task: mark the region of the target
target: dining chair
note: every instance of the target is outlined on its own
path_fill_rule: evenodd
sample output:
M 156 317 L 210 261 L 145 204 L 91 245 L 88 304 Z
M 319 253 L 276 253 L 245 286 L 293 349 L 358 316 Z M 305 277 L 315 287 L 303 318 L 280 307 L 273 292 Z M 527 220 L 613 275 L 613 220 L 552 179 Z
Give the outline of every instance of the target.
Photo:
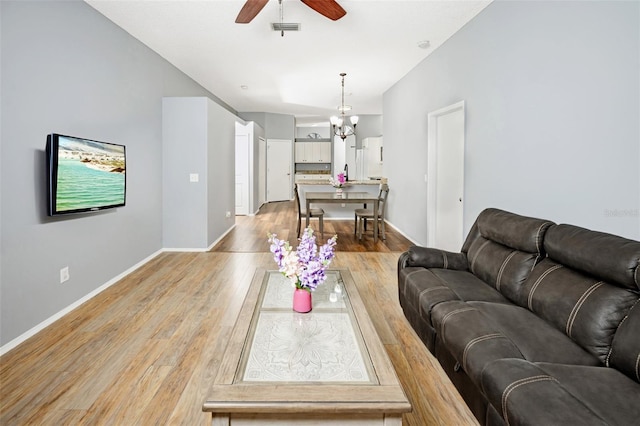
M 297 224 L 297 228 L 296 233 L 298 238 L 300 237 L 301 225 L 303 218 L 306 218 L 306 210 L 301 209 L 301 205 L 298 190 L 298 185 L 294 183 L 294 190 L 295 198 L 298 214 Z M 310 218 L 318 218 L 319 222 L 319 228 L 321 235 L 322 239 L 324 239 L 324 231 L 323 222 L 324 210 L 320 208 L 311 208 L 309 214 L 310 212 Z
M 381 184 L 378 198 L 379 198 L 378 210 L 379 230 L 382 240 L 386 240 L 385 229 L 385 220 L 386 202 L 388 197 L 389 189 L 388 184 Z M 368 219 L 374 220 L 374 213 L 372 209 L 355 209 L 354 214 L 354 233 L 358 234 L 358 239 L 362 239 L 363 229 L 363 224 L 365 232 L 366 231 Z

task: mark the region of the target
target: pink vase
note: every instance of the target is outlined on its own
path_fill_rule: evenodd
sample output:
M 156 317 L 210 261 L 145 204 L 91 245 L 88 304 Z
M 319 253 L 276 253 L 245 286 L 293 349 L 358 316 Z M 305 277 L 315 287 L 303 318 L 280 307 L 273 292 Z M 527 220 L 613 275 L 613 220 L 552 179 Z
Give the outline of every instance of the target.
M 312 301 L 311 294 L 309 291 L 301 289 L 295 289 L 293 297 L 293 310 L 300 313 L 306 313 L 311 311 L 312 307 Z

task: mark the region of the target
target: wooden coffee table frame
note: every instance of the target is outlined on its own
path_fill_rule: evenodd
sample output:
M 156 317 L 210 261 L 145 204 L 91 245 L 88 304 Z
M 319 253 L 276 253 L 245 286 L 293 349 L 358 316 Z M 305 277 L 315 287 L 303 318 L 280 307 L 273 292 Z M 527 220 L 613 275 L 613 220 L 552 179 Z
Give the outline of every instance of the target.
M 355 318 L 365 346 L 364 355 L 370 358 L 377 384 L 339 384 L 280 382 L 256 383 L 239 382 L 236 377 L 241 366 L 246 343 L 262 286 L 266 284 L 267 270 L 257 269 L 238 317 L 218 373 L 203 405 L 203 411 L 211 413 L 213 426 L 227 426 L 252 424 L 297 425 L 313 420 L 315 424 L 368 425 L 401 426 L 402 413 L 411 412 L 411 406 L 399 382 L 392 365 L 371 321 L 351 275 L 347 269 L 339 269 Z

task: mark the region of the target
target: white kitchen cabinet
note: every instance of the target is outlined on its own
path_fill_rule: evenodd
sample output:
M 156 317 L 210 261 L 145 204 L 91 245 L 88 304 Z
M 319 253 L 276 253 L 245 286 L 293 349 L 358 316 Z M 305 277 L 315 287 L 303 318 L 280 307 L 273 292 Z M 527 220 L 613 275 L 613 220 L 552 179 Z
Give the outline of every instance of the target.
M 331 163 L 331 143 L 327 142 L 295 142 L 295 163 Z
M 332 158 L 331 147 L 331 143 L 325 142 L 318 142 L 320 143 L 316 143 L 320 146 L 320 150 L 319 159 L 321 163 L 331 163 Z
M 310 142 L 296 142 L 294 146 L 295 146 L 295 162 L 298 163 L 303 163 L 308 162 L 307 157 L 307 153 L 306 153 L 309 148 L 309 150 L 312 148 L 308 147 L 310 143 Z

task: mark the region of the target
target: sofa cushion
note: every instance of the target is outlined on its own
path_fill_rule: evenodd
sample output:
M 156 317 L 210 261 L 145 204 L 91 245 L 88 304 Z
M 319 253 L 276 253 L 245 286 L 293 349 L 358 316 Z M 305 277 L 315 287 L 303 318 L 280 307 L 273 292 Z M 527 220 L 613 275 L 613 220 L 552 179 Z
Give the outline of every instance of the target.
M 490 403 L 502 416 L 506 424 L 539 425 L 625 425 L 635 424 L 640 416 L 640 388 L 632 381 L 613 368 L 541 363 L 534 363 L 518 359 L 501 359 L 488 364 L 482 373 L 481 386 Z M 603 398 L 603 395 L 610 395 L 612 391 L 616 394 L 611 398 Z
M 466 254 L 468 268 L 472 273 L 511 299 L 511 293 L 517 292 L 532 270 L 535 264 L 544 257 L 544 250 L 543 239 L 547 230 L 553 223 L 549 221 L 522 216 L 501 210 L 490 208 L 481 212 L 473 226 L 462 248 L 462 252 Z
M 486 284 L 469 272 L 463 271 L 439 269 L 426 269 L 419 267 L 405 267 L 400 271 L 399 290 L 402 302 L 409 305 L 421 315 L 431 325 L 431 314 L 432 308 L 441 302 L 455 300 L 475 300 L 490 301 L 500 303 L 510 303 L 507 299 L 494 289 Z
M 488 317 L 497 324 L 501 332 L 510 338 L 523 354 L 525 359 L 535 362 L 547 362 L 568 363 L 586 365 L 601 365 L 600 360 L 595 357 L 560 331 L 555 328 L 546 321 L 528 310 L 514 305 L 507 305 L 478 302 L 469 302 L 470 305 L 480 310 Z
M 449 352 L 475 384 L 479 384 L 482 370 L 487 363 L 500 358 L 524 358 L 520 350 L 508 337 L 503 334 L 498 326 L 481 311 L 462 301 L 453 301 L 438 305 L 434 310 L 434 320 L 436 329 L 439 335 L 438 347 L 437 351 L 441 350 L 440 346 Z
M 440 269 L 431 269 L 432 273 L 457 296 L 458 299 L 466 301 L 483 301 L 499 303 L 511 303 L 501 293 L 478 278 L 469 272 L 465 271 L 460 271 Z
M 468 254 L 469 266 L 470 271 L 476 276 L 509 298 L 518 293 L 520 288 L 528 277 L 539 258 L 539 254 L 522 252 L 481 237 L 479 237 L 471 246 Z
M 561 385 L 565 389 L 609 424 L 628 425 L 640 422 L 640 387 L 633 381 L 617 370 L 612 368 L 540 363 L 536 365 L 547 374 L 555 378 Z M 615 396 L 611 398 L 602 398 L 613 391 Z
M 611 284 L 635 290 L 640 289 L 640 242 L 605 233 L 593 231 L 571 225 L 562 224 L 553 226 L 547 231 L 544 242 L 544 246 L 550 258 L 573 269 L 586 273 Z
M 550 259 L 545 259 L 535 267 L 525 284 L 520 298 L 516 301 L 519 305 L 524 306 L 553 325 L 598 358 L 604 364 L 609 353 L 614 335 L 620 323 L 638 299 L 638 295 L 632 291 L 618 287 L 571 269 Z
M 463 367 L 469 376 L 475 381 L 487 363 L 500 358 L 521 358 L 534 362 L 551 362 L 595 366 L 602 365 L 599 360 L 545 321 L 526 309 L 514 305 L 486 302 L 472 302 L 452 301 L 441 303 L 434 307 L 432 313 L 433 324 L 444 346 Z
M 543 240 L 546 232 L 553 223 L 549 221 L 545 220 L 522 216 L 509 212 L 493 208 L 489 208 L 480 213 L 477 220 L 479 234 L 485 238 L 520 251 L 537 254 L 544 256 Z

